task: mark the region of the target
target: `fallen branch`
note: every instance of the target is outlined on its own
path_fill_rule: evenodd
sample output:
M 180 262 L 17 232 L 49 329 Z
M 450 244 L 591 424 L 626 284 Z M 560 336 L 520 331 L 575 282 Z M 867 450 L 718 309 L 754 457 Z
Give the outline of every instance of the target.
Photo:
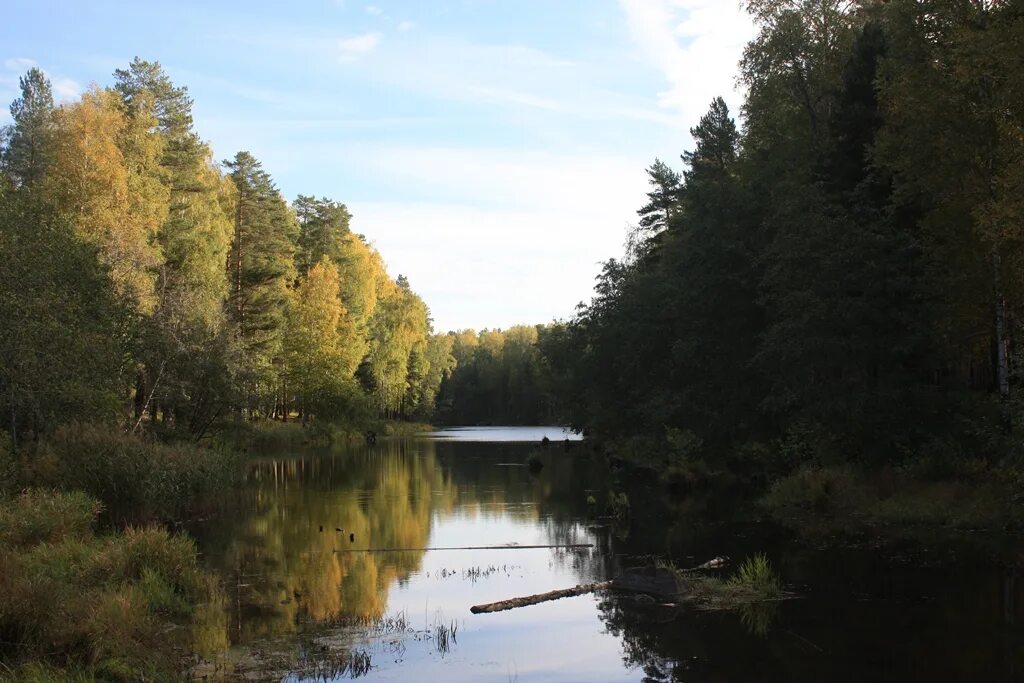
M 474 614 L 498 612 L 537 604 L 567 597 L 573 597 L 612 587 L 612 581 L 578 585 L 572 588 L 552 591 L 545 593 L 480 605 L 472 606 L 470 611 Z
M 719 557 L 698 566 L 677 572 L 666 568 L 650 567 L 634 569 L 609 581 L 578 585 L 571 588 L 473 606 L 470 611 L 474 614 L 498 612 L 542 603 L 568 597 L 572 597 L 608 589 L 654 596 L 664 599 L 675 599 L 689 593 L 688 582 L 681 579 L 680 574 L 720 568 L 726 564 L 726 558 Z
M 411 552 L 444 551 L 487 550 L 514 550 L 537 549 L 576 549 L 593 548 L 594 544 L 566 544 L 562 545 L 502 545 L 482 546 L 448 547 L 404 548 L 378 548 L 356 549 L 339 549 L 333 551 L 336 553 L 359 553 L 382 552 Z

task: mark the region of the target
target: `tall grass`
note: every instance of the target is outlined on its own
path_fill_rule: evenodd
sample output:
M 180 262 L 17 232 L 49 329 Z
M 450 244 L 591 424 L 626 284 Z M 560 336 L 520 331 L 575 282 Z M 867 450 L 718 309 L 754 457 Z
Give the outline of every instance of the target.
M 30 491 L 0 505 L 0 642 L 0 680 L 51 680 L 172 681 L 181 679 L 181 653 L 194 650 L 192 635 L 203 631 L 203 620 L 223 625 L 216 582 L 198 567 L 194 543 L 188 538 L 156 527 L 133 529 L 109 536 L 96 536 L 92 531 L 101 504 L 80 493 L 53 493 Z
M 674 571 L 678 585 L 688 601 L 706 609 L 739 609 L 749 605 L 767 601 L 777 600 L 783 596 L 782 584 L 766 555 L 756 554 L 744 560 L 732 577 L 722 578 L 705 575 L 692 570 L 680 570 L 670 563 L 661 563 L 657 565 Z
M 135 523 L 153 520 L 178 520 L 203 502 L 211 500 L 228 487 L 241 474 L 238 458 L 228 452 L 202 448 L 192 444 L 164 444 L 152 442 L 106 426 L 71 424 L 60 428 L 26 457 L 22 480 L 30 486 L 82 490 L 102 502 L 108 514 L 116 520 Z

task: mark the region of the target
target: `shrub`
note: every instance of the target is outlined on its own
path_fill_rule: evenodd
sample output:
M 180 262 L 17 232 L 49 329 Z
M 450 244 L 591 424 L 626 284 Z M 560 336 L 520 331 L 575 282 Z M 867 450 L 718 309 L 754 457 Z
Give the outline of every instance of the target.
M 706 487 L 710 482 L 713 474 L 705 461 L 688 459 L 672 463 L 662 474 L 661 478 L 667 490 L 676 494 L 680 494 Z
M 48 441 L 40 445 L 28 476 L 33 485 L 83 490 L 103 503 L 112 517 L 128 521 L 167 520 L 178 518 L 203 501 L 209 499 L 228 487 L 240 470 L 236 456 L 187 444 L 158 444 L 108 427 L 82 424 L 72 424 L 60 427 Z
M 607 497 L 606 508 L 606 513 L 618 520 L 624 520 L 628 518 L 630 514 L 630 502 L 626 492 L 621 492 L 617 494 L 609 490 Z
M 776 511 L 791 512 L 812 510 L 820 512 L 851 508 L 862 495 L 861 488 L 851 470 L 841 467 L 830 468 L 812 467 L 804 467 L 792 475 L 776 482 L 761 500 L 765 506 Z
M 93 523 L 102 506 L 84 493 L 76 491 L 64 493 L 60 492 L 29 491 L 19 495 L 0 507 L 0 548 L 19 548 L 44 543 L 54 543 L 68 536 L 72 537 L 90 535 Z

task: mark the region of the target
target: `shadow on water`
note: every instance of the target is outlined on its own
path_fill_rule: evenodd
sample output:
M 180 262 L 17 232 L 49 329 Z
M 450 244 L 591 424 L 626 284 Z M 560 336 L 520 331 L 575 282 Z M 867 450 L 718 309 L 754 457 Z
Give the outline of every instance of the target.
M 406 680 L 411 670 L 421 677 L 444 675 L 447 681 L 478 680 L 482 672 L 498 680 L 541 680 L 636 681 L 827 680 L 1013 680 L 1024 671 L 1024 630 L 1018 620 L 1021 592 L 1013 559 L 996 561 L 963 548 L 932 549 L 812 544 L 775 525 L 748 521 L 734 501 L 692 497 L 666 511 L 656 492 L 633 485 L 629 520 L 597 519 L 588 500 L 611 491 L 613 476 L 579 452 L 553 448 L 540 452 L 544 467 L 531 473 L 525 465 L 536 444 L 421 440 L 389 441 L 346 451 L 306 451 L 254 461 L 247 483 L 224 503 L 223 513 L 194 528 L 207 564 L 219 572 L 229 592 L 230 639 L 236 646 L 236 668 L 255 679 L 330 680 L 355 677 Z M 684 567 L 723 553 L 737 559 L 765 551 L 796 599 L 751 605 L 731 612 L 668 608 L 653 600 L 606 593 L 493 615 L 469 616 L 469 605 L 606 579 L 653 556 L 669 557 Z M 362 552 L 366 549 L 498 545 L 505 544 L 594 544 L 594 549 Z

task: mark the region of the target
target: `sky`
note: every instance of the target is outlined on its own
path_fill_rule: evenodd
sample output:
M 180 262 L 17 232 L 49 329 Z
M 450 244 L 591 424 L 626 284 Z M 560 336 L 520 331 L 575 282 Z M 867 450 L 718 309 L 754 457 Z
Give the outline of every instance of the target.
M 742 99 L 736 87 L 737 62 L 755 30 L 737 0 L 366 0 L 218 1 L 5 0 L 5 20 L 0 26 L 0 124 L 11 121 L 5 106 L 18 95 L 18 77 L 34 64 L 48 73 L 58 100 L 72 100 L 91 84 L 111 85 L 113 72 L 137 57 L 160 62 L 176 84 L 186 86 L 194 99 L 195 128 L 220 160 L 246 149 L 260 160 L 289 201 L 299 194 L 324 196 L 346 203 L 354 215 L 352 230 L 365 235 L 382 254 L 393 277 L 403 273 L 429 305 L 436 330 L 503 327 L 571 318 L 578 303 L 589 300 L 601 262 L 622 255 L 626 233 L 646 199 L 646 168 L 657 156 L 680 170 L 679 155 L 691 145 L 689 131 L 719 94 L 736 114 Z

